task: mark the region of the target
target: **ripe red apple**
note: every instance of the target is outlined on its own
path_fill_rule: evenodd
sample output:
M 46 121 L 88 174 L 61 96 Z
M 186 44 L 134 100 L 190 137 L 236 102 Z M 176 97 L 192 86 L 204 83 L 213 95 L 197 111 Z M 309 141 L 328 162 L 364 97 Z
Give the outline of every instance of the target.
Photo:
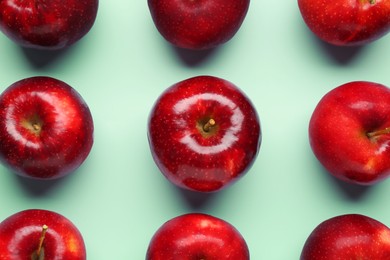
M 250 1 L 248 0 L 203 0 L 199 1 L 179 0 L 148 0 L 148 4 L 151 15 L 156 27 L 162 36 L 169 42 L 177 47 L 196 50 L 209 49 L 225 43 L 233 37 L 240 28 L 248 10 Z
M 153 157 L 161 172 L 173 183 L 180 187 L 195 191 L 206 192 L 216 191 L 228 186 L 245 174 L 253 163 L 259 151 L 261 139 L 261 133 L 259 119 L 255 109 L 250 101 L 241 90 L 231 83 L 223 79 L 210 76 L 199 76 L 176 83 L 161 94 L 155 103 L 150 115 L 148 125 L 148 138 Z
M 18 44 L 25 47 L 41 49 L 60 49 L 71 45 L 76 42 L 89 32 L 95 21 L 98 9 L 98 0 L 8 0 L 0 1 L 0 30 L 4 32 L 8 37 Z
M 341 46 L 363 45 L 378 39 L 386 34 L 390 31 L 390 5 L 388 0 L 362 0 L 358 1 L 342 0 L 333 1 L 323 0 L 298 0 L 299 9 L 304 20 L 311 31 L 321 39 L 328 43 Z
M 331 174 L 340 179 L 348 182 L 365 185 L 370 185 L 378 182 L 390 176 L 390 89 L 383 85 L 377 83 L 360 81 L 346 83 L 333 89 L 322 98 L 316 107 L 310 120 L 309 127 L 309 138 L 311 147 L 315 155 L 322 164 Z
M 72 172 L 79 167 L 89 154 L 93 143 L 93 120 L 88 106 L 79 94 L 71 87 L 65 83 L 56 79 L 48 77 L 33 77 L 18 81 L 7 88 L 0 96 L 0 159 L 3 164 L 19 175 L 39 179 L 53 179 L 61 177 Z
M 338 216 L 329 219 L 323 222 L 316 227 L 305 242 L 300 258 L 300 260 L 315 260 L 346 259 L 377 260 L 386 260 L 390 259 L 390 232 L 389 228 L 380 222 L 367 216 L 356 214 L 348 214 L 344 215 Z
M 152 238 L 149 245 L 146 256 L 146 260 L 175 260 L 173 259 L 190 260 L 212 259 L 219 260 L 249 260 L 249 249 L 243 237 L 235 227 L 223 220 L 209 215 L 198 213 L 190 213 L 173 218 L 162 225 L 156 232 Z
M 55 212 L 41 209 L 29 209 L 17 213 L 10 216 L 0 223 L 0 259 L 6 260 L 28 260 L 59 259 L 86 260 L 86 250 L 83 238 L 80 232 L 77 228 L 70 220 Z

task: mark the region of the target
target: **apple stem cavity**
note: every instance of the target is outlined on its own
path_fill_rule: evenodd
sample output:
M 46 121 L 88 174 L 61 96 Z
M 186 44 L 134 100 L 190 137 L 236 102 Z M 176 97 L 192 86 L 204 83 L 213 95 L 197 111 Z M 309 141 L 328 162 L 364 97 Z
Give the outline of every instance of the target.
M 42 228 L 41 236 L 40 236 L 38 248 L 36 251 L 37 260 L 43 259 L 43 257 L 41 257 L 41 255 L 43 251 L 43 245 L 45 237 L 48 227 L 47 225 L 43 225 Z
M 37 135 L 39 135 L 42 129 L 43 122 L 42 121 L 38 116 L 33 116 L 33 117 L 22 121 L 22 126 L 26 128 L 28 130 Z
M 209 132 L 212 127 L 215 126 L 216 123 L 214 119 L 210 118 L 212 119 L 209 119 L 207 123 L 203 126 L 203 129 L 206 133 Z
M 360 0 L 361 5 L 362 4 L 365 4 L 367 2 L 371 5 L 372 5 L 376 4 L 376 0 Z
M 368 138 L 372 139 L 373 138 L 377 137 L 377 136 L 386 134 L 390 134 L 390 127 L 385 128 L 383 129 L 370 132 L 367 133 Z

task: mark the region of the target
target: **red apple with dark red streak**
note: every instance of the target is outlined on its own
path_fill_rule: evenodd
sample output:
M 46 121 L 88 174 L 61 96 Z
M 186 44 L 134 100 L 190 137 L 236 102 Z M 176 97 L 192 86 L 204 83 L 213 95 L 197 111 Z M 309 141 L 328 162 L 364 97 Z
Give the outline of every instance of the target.
M 382 223 L 376 220 L 366 216 L 357 214 L 346 214 L 328 219 L 317 226 L 312 232 L 305 243 L 299 260 L 322 260 L 339 259 L 384 260 L 390 259 L 390 229 Z
M 390 30 L 390 5 L 388 0 L 362 0 L 358 1 L 342 0 L 333 1 L 323 0 L 298 0 L 299 9 L 305 22 L 312 32 L 321 39 L 328 43 L 341 46 L 364 45 L 378 39 L 387 34 Z
M 62 177 L 76 170 L 88 156 L 93 144 L 93 121 L 91 113 L 87 105 L 79 93 L 65 82 L 49 77 L 33 77 L 18 81 L 6 89 L 0 96 L 0 159 L 3 164 L 19 175 L 38 179 L 53 179 Z
M 154 235 L 150 242 L 146 256 L 146 260 L 172 260 L 176 259 L 187 260 L 201 260 L 205 259 L 224 260 L 250 260 L 248 247 L 244 239 L 237 229 L 229 223 L 213 216 L 199 213 L 191 213 L 176 217 L 168 221 L 161 226 Z
M 241 26 L 247 13 L 250 2 L 249 0 L 202 0 L 198 1 L 184 0 L 148 0 L 148 4 L 150 12 L 156 27 L 160 33 L 167 41 L 176 46 L 181 48 L 197 50 L 208 49 L 221 45 L 228 41 L 234 36 Z
M 68 219 L 62 215 L 52 211 L 37 209 L 29 209 L 13 214 L 0 223 L 0 259 L 15 260 L 48 260 L 57 259 L 86 260 L 86 250 L 83 238 L 80 232 L 74 224 Z
M 333 175 L 341 180 L 357 184 L 366 185 L 372 185 L 390 176 L 390 89 L 384 85 L 372 82 L 357 81 L 347 83 L 335 88 L 326 94 L 319 102 L 314 111 L 310 120 L 309 129 L 309 137 L 311 147 L 315 155 L 325 168 Z
M 18 44 L 25 47 L 41 49 L 59 49 L 67 47 L 75 43 L 87 34 L 93 26 L 97 15 L 98 7 L 98 0 L 10 0 L 8 1 L 0 1 L 0 29 L 11 39 Z
M 261 133 L 259 119 L 255 108 L 243 92 L 230 82 L 220 78 L 209 76 L 198 76 L 177 83 L 165 90 L 157 100 L 150 114 L 148 125 L 148 138 L 153 157 L 159 169 L 171 182 L 182 188 L 202 192 L 218 191 L 230 185 L 244 175 L 251 167 L 259 151 L 261 139 Z

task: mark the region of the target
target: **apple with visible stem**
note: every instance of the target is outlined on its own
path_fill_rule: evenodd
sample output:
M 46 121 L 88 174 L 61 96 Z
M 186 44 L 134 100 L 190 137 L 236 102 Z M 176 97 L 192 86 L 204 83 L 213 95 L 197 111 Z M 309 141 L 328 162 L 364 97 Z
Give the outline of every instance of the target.
M 340 179 L 347 182 L 364 185 L 372 185 L 390 176 L 390 89 L 382 84 L 364 81 L 354 81 L 342 85 L 335 88 L 322 97 L 312 114 L 309 125 L 309 138 L 311 147 L 316 157 L 331 174 Z
M 237 87 L 232 83 L 226 80 L 211 76 L 197 76 L 179 82 L 166 89 L 155 102 L 150 114 L 148 124 L 148 139 L 153 158 L 159 168 L 166 178 L 179 187 L 200 192 L 211 192 L 221 190 L 239 179 L 250 169 L 259 151 L 261 140 L 261 132 L 258 114 L 248 97 Z
M 65 82 L 49 77 L 38 76 L 24 79 L 16 82 L 3 91 L 0 97 L 0 161 L 7 167 L 17 174 L 26 177 L 38 179 L 54 179 L 62 177 L 74 171 L 82 164 L 89 154 L 93 144 L 93 132 L 94 128 L 92 116 L 88 106 L 79 93 Z
M 10 1 L 2 0 L 0 3 L 0 30 L 12 40 L 23 47 L 52 50 L 65 48 L 77 42 L 89 32 L 95 21 L 98 9 L 98 0 L 8 0 Z
M 390 5 L 388 0 L 362 0 L 358 1 L 342 0 L 333 1 L 323 0 L 298 0 L 298 5 L 303 19 L 310 30 L 317 36 L 324 41 L 334 45 L 343 46 L 354 46 L 367 44 L 382 37 L 390 31 Z
M 162 225 L 156 232 L 152 238 L 148 247 L 146 256 L 146 260 L 172 260 L 176 259 L 187 260 L 204 260 L 208 259 L 223 260 L 249 260 L 250 256 L 248 247 L 244 239 L 237 229 L 229 223 L 219 218 L 209 215 L 201 213 L 189 213 L 173 218 Z
M 231 39 L 237 33 L 243 22 L 249 8 L 250 0 L 203 0 L 199 1 L 183 0 L 148 0 L 149 9 L 154 23 L 157 29 L 160 33 L 167 41 L 176 46 L 184 49 L 199 50 L 209 49 L 223 44 Z
M 15 260 L 46 260 L 61 259 L 82 260 L 86 260 L 86 249 L 82 235 L 75 225 L 68 219 L 62 215 L 52 211 L 40 209 L 29 209 L 13 214 L 0 223 L 0 259 Z
M 382 260 L 390 259 L 390 229 L 382 223 L 376 220 L 366 216 L 358 214 L 347 214 L 331 218 L 321 223 L 315 228 L 307 239 L 301 253 L 300 260 L 318 260 L 341 259 Z

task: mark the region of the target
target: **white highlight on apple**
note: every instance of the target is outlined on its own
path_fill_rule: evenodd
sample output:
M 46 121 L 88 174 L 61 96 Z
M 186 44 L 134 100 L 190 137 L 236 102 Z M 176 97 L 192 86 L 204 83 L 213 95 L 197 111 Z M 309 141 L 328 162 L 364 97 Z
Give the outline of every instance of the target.
M 40 148 L 39 147 L 39 145 L 35 143 L 29 141 L 24 137 L 20 134 L 20 132 L 16 129 L 16 125 L 14 117 L 12 115 L 14 114 L 15 106 L 9 106 L 11 107 L 7 108 L 6 115 L 7 115 L 6 122 L 6 129 L 9 134 L 17 141 L 21 141 L 26 144 L 25 145 L 26 147 L 30 147 L 36 149 Z
M 40 233 L 42 230 L 42 226 L 26 226 L 15 231 L 15 235 L 14 235 L 12 240 L 9 244 L 8 248 L 9 252 L 13 252 L 12 255 L 13 258 L 9 260 L 20 260 L 20 256 L 19 252 L 20 248 L 19 244 L 24 238 L 25 237 L 38 232 Z M 62 256 L 65 250 L 65 244 L 63 240 L 59 234 L 50 229 L 48 229 L 47 233 L 50 233 L 50 237 L 51 236 L 55 239 L 56 243 L 56 245 L 54 255 L 56 257 Z
M 196 243 L 200 241 L 204 242 L 208 242 L 211 244 L 215 244 L 219 246 L 221 248 L 223 248 L 225 244 L 223 240 L 219 238 L 215 237 L 211 237 L 204 234 L 195 234 L 189 237 L 186 237 L 177 241 L 177 247 L 182 248 L 190 247 L 191 245 Z
M 243 114 L 239 107 L 233 102 L 229 99 L 224 96 L 218 94 L 208 93 L 203 93 L 181 100 L 174 105 L 173 109 L 176 114 L 180 114 L 184 113 L 193 105 L 200 100 L 206 100 L 216 101 L 222 105 L 227 106 L 233 111 L 233 115 L 231 117 L 231 122 L 232 126 L 228 129 L 222 138 L 219 144 L 211 146 L 206 147 L 201 145 L 194 140 L 191 135 L 189 131 L 185 133 L 180 142 L 186 145 L 195 152 L 201 154 L 214 154 L 219 153 L 232 146 L 238 139 L 236 135 L 240 132 L 244 118 Z M 184 123 L 181 119 L 179 123 Z

